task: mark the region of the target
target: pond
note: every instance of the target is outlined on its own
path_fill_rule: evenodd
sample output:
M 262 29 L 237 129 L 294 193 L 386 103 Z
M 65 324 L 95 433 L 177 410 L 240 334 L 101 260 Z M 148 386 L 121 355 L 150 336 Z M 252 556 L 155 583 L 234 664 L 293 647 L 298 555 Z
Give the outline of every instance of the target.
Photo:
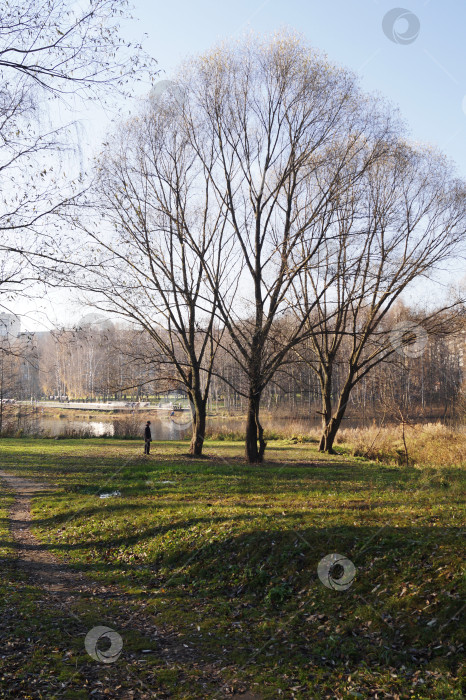
M 88 415 L 83 411 L 77 416 L 63 414 L 55 417 L 38 414 L 25 416 L 17 422 L 13 418 L 13 434 L 21 429 L 23 435 L 41 435 L 53 437 L 92 437 L 111 436 L 126 437 L 143 436 L 145 423 L 150 417 L 152 437 L 154 441 L 167 441 L 191 438 L 191 417 L 189 412 L 178 412 L 173 415 L 167 413 L 163 415 L 146 412 L 140 416 L 136 413 L 127 413 L 114 416 L 93 413 Z M 271 435 L 281 436 L 304 435 L 310 432 L 320 432 L 320 418 L 316 416 L 291 415 L 285 416 L 266 414 L 262 419 L 264 429 Z M 225 439 L 244 435 L 245 417 L 240 415 L 207 417 L 207 435 L 214 437 L 219 434 Z M 344 421 L 344 427 L 361 427 L 367 422 L 353 417 Z
M 88 435 L 94 437 L 100 437 L 105 435 L 114 436 L 114 427 L 112 421 L 83 420 L 68 419 L 66 418 L 38 418 L 35 422 L 35 428 L 34 432 L 40 432 L 52 437 L 56 437 L 61 435 L 66 436 L 74 431 L 79 434 Z M 182 424 L 174 422 L 169 419 L 163 420 L 155 418 L 151 418 L 151 430 L 153 440 L 158 440 L 165 441 L 182 439 L 184 437 L 189 437 L 191 433 L 191 423 L 187 422 Z M 141 440 L 143 433 L 145 424 L 145 420 L 141 420 Z

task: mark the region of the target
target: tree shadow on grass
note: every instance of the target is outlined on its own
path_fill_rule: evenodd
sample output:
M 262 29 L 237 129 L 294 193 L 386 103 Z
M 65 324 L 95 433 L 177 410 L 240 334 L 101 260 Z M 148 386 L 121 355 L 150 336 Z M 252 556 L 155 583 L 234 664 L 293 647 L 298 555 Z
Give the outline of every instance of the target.
M 119 560 L 117 550 L 123 540 L 111 537 L 52 548 L 73 556 L 73 567 L 97 581 L 119 585 L 127 594 L 119 603 L 151 603 L 157 626 L 177 629 L 179 643 L 196 649 L 197 658 L 209 664 L 220 659 L 223 667 L 246 666 L 255 672 L 274 673 L 279 666 L 288 675 L 305 668 L 323 671 L 337 682 L 342 673 L 358 667 L 364 657 L 366 672 L 373 682 L 396 669 L 398 695 L 407 697 L 413 675 L 420 670 L 433 674 L 456 673 L 459 661 L 459 632 L 456 616 L 461 607 L 458 586 L 460 571 L 458 543 L 462 534 L 459 527 L 406 527 L 357 525 L 292 527 L 288 517 L 270 517 L 270 526 L 233 536 L 217 531 L 218 538 L 212 542 L 202 535 L 189 542 L 180 541 L 174 551 L 170 535 L 200 523 L 219 526 L 228 519 L 239 523 L 244 517 L 186 519 L 157 528 L 146 528 L 123 542 L 142 545 L 155 536 L 161 537 L 159 550 L 148 552 L 148 559 L 139 555 L 132 563 Z M 333 551 L 352 560 L 357 574 L 346 591 L 324 586 L 317 573 L 318 562 Z M 164 550 L 163 534 L 168 536 L 168 547 Z
M 33 549 L 69 552 L 77 550 L 90 551 L 97 549 L 136 545 L 155 537 L 159 537 L 169 533 L 173 533 L 177 531 L 184 531 L 201 524 L 210 525 L 219 524 L 222 522 L 229 522 L 237 520 L 246 521 L 255 519 L 255 517 L 247 515 L 235 516 L 227 515 L 224 517 L 213 517 L 209 516 L 193 518 L 157 525 L 153 527 L 138 530 L 137 534 L 128 534 L 118 537 L 102 538 L 96 537 L 90 540 L 81 540 L 75 543 L 43 543 L 37 546 L 30 546 L 24 545 L 25 549 Z M 24 525 L 30 525 L 32 521 L 26 521 Z M 73 516 L 68 513 L 67 521 Z M 0 540 L 0 546 L 7 544 Z M 81 516 L 83 514 L 78 510 L 77 515 Z M 34 524 L 40 522 L 35 520 Z
M 243 461 L 238 462 L 232 457 L 222 455 L 222 446 L 215 446 L 215 452 L 208 461 L 184 460 L 177 455 L 164 456 L 163 460 L 138 458 L 132 459 L 129 464 L 125 463 L 126 455 L 107 455 L 87 453 L 78 456 L 66 455 L 59 459 L 52 453 L 49 461 L 43 464 L 37 464 L 37 454 L 25 451 L 19 456 L 6 453 L 3 466 L 7 471 L 9 466 L 17 474 L 28 476 L 32 467 L 38 479 L 47 478 L 60 481 L 60 485 L 71 491 L 83 489 L 82 480 L 86 480 L 88 489 L 95 488 L 96 492 L 105 487 L 106 481 L 130 485 L 132 481 L 167 474 L 177 473 L 188 478 L 233 477 L 244 477 L 259 485 L 274 481 L 285 482 L 294 478 L 310 481 L 321 479 L 334 482 L 348 482 L 366 484 L 369 476 L 380 484 L 413 482 L 419 480 L 421 471 L 413 467 L 399 467 L 349 460 L 342 462 L 317 458 L 310 462 L 308 448 L 294 448 L 284 461 L 272 458 L 261 465 L 249 465 Z M 448 473 L 454 478 L 461 473 L 460 468 L 447 468 Z M 286 447 L 274 447 L 274 451 L 291 451 Z M 305 453 L 307 461 L 303 461 L 301 451 Z
M 134 567 L 122 566 L 117 562 L 108 562 L 106 573 L 122 586 L 127 585 L 126 577 L 141 589 L 141 599 L 150 596 L 156 608 L 160 600 L 162 615 L 165 609 L 177 610 L 186 635 L 191 636 L 194 622 L 216 631 L 218 649 L 228 647 L 235 663 L 247 657 L 276 635 L 276 648 L 297 661 L 304 653 L 318 662 L 320 655 L 344 662 L 367 656 L 385 667 L 429 663 L 431 670 L 447 666 L 455 671 L 458 659 L 451 659 L 451 645 L 460 635 L 454 620 L 462 605 L 458 589 L 461 563 L 457 551 L 461 528 L 393 527 L 342 527 L 256 530 L 219 541 L 181 548 L 176 554 L 160 553 L 150 564 L 139 558 Z M 334 581 L 337 590 L 324 586 L 316 570 L 322 558 L 334 552 L 350 559 L 356 568 L 356 577 L 347 590 L 338 590 L 338 576 Z M 96 562 L 83 567 L 97 575 Z M 238 624 L 243 634 L 236 634 Z M 259 658 L 266 660 L 266 650 Z

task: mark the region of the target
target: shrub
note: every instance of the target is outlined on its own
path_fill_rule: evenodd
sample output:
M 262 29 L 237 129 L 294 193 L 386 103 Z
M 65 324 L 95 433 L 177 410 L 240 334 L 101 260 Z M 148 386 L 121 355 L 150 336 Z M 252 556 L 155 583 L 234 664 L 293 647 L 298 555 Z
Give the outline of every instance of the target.
M 95 437 L 93 430 L 91 428 L 83 427 L 77 428 L 69 426 L 64 426 L 61 431 L 59 435 L 55 436 L 59 439 L 85 439 Z
M 144 420 L 140 415 L 135 413 L 133 414 L 124 414 L 112 421 L 113 425 L 113 437 L 123 439 L 132 439 L 141 438 L 142 434 L 142 427 Z

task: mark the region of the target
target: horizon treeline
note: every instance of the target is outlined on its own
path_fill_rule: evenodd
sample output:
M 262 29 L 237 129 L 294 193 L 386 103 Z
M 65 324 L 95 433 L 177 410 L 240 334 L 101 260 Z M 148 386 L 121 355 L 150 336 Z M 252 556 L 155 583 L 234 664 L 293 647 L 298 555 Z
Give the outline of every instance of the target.
M 147 332 L 104 322 L 104 326 L 90 325 L 80 328 L 56 330 L 35 335 L 24 333 L 18 338 L 9 341 L 9 353 L 0 353 L 0 401 L 11 399 L 26 400 L 65 396 L 72 400 L 102 400 L 154 401 L 171 391 L 186 391 L 170 358 L 162 355 Z M 401 413 L 409 420 L 454 419 L 461 420 L 465 386 L 464 357 L 466 346 L 466 330 L 456 310 L 451 319 L 444 313 L 442 327 L 426 335 L 427 342 L 411 357 L 408 344 L 379 363 L 377 372 L 369 374 L 353 389 L 346 414 L 347 419 L 367 424 L 375 418 L 399 419 Z M 306 360 L 310 350 L 308 341 L 302 341 L 289 356 L 265 391 L 263 398 L 263 410 L 285 417 L 307 418 L 312 423 L 321 423 L 322 388 L 316 373 Z M 211 413 L 243 414 L 248 407 L 244 392 L 247 382 L 246 374 L 231 355 L 228 340 L 224 338 L 214 360 L 207 410 Z M 380 339 L 380 343 L 393 336 L 393 328 L 406 324 L 407 334 L 413 326 L 423 328 L 417 313 L 400 303 L 394 310 Z M 334 398 L 338 396 L 344 381 L 346 357 L 344 351 L 333 369 Z M 412 345 L 418 342 L 413 336 Z

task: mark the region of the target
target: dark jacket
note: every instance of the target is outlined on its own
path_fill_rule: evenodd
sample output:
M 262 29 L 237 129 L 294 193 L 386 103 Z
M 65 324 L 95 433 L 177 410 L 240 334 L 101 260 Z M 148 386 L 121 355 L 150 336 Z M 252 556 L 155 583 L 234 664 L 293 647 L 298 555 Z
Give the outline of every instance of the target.
M 145 440 L 147 441 L 152 439 L 151 436 L 151 431 L 150 426 L 146 425 L 144 433 Z

